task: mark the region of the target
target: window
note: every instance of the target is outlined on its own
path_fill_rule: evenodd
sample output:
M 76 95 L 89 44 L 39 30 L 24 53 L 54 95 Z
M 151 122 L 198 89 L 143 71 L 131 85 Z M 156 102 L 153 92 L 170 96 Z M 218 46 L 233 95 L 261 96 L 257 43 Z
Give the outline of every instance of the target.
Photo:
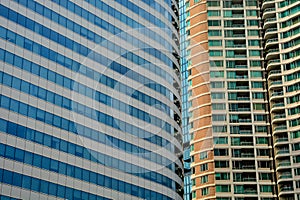
M 268 144 L 268 138 L 264 137 L 257 137 L 256 140 L 256 144 Z
M 201 183 L 203 184 L 208 182 L 208 175 L 204 176 L 202 176 L 201 179 Z
M 208 30 L 208 36 L 222 36 L 222 31 L 220 30 Z
M 226 114 L 214 114 L 212 117 L 213 121 L 226 121 Z
M 186 8 L 189 8 L 190 6 L 190 2 L 188 0 L 185 4 Z
M 228 156 L 228 149 L 214 149 L 214 155 L 217 156 Z
M 249 50 L 249 55 L 252 56 L 261 56 L 261 52 L 258 50 Z
M 246 13 L 247 16 L 258 16 L 258 14 L 257 10 L 247 10 Z
M 213 60 L 215 61 L 210 61 L 210 67 L 223 67 L 223 61 L 219 60 Z
M 229 166 L 229 162 L 227 161 L 215 161 L 215 168 L 228 168 Z
M 215 92 L 217 93 L 212 92 L 211 95 L 212 99 L 225 99 L 225 93 Z
M 270 185 L 261 185 L 260 188 L 260 192 L 266 193 L 270 193 L 273 192 L 273 187 Z
M 258 40 L 248 40 L 248 45 L 251 46 L 260 46 L 260 41 Z
M 210 73 L 210 77 L 213 78 L 223 78 L 224 76 L 224 71 L 211 71 Z
M 231 192 L 231 189 L 230 185 L 216 185 L 216 192 Z
M 261 61 L 255 60 L 251 60 L 250 63 L 250 67 L 262 67 L 262 65 Z
M 216 173 L 215 176 L 216 180 L 229 180 L 230 178 L 230 173 Z
M 255 114 L 254 117 L 254 121 L 266 121 L 266 115 L 262 114 Z
M 216 133 L 227 132 L 227 126 L 226 125 L 224 126 L 213 126 L 213 133 Z
M 194 144 L 192 144 L 190 149 L 192 150 L 190 151 L 194 151 Z
M 192 194 L 192 198 L 196 198 L 196 191 L 193 191 Z
M 243 185 L 235 185 L 234 188 L 234 193 L 237 194 L 244 194 L 244 189 Z
M 295 132 L 291 132 L 291 137 L 294 138 L 299 138 L 300 136 L 300 131 L 293 131 Z
M 212 104 L 212 109 L 215 110 L 225 110 L 226 108 L 226 104 L 224 103 L 216 103 Z
M 221 50 L 210 50 L 209 52 L 209 56 L 223 56 L 223 51 Z
M 253 105 L 253 109 L 256 110 L 265 110 L 266 106 L 265 108 L 265 104 L 261 103 L 254 103 Z
M 219 7 L 220 5 L 220 1 L 211 0 L 207 1 L 207 3 L 208 7 Z
M 259 21 L 257 20 L 247 20 L 247 25 L 250 26 L 258 26 L 259 25 Z
M 269 173 L 259 173 L 259 180 L 272 180 L 272 175 Z
M 257 156 L 270 156 L 269 149 L 257 149 Z
M 208 195 L 209 193 L 208 187 L 204 188 L 202 190 L 202 196 Z
M 209 40 L 208 42 L 209 46 L 222 46 L 222 40 Z
M 255 78 L 259 77 L 257 78 L 262 78 L 263 76 L 262 77 L 262 72 L 260 71 L 252 71 L 250 72 L 251 76 L 251 77 Z
M 259 32 L 260 34 L 259 30 L 248 30 L 248 36 L 259 36 Z
M 225 84 L 224 81 L 219 81 L 215 82 L 211 82 L 211 88 L 224 88 Z
M 214 140 L 214 144 L 228 144 L 228 138 L 226 137 L 215 137 Z
M 206 162 L 204 165 L 203 163 L 200 167 L 200 170 L 203 171 L 207 171 L 208 169 L 208 164 Z
M 264 87 L 263 82 L 253 81 L 255 82 L 251 82 L 252 88 L 262 88 L 263 89 L 264 88 L 263 85 Z
M 267 132 L 267 126 L 255 126 L 255 132 Z
M 257 4 L 258 5 L 256 0 L 247 0 L 246 2 L 246 6 L 256 6 L 257 8 Z
M 192 181 L 192 186 L 195 186 L 196 184 L 196 179 L 192 179 L 191 183 Z
M 221 14 L 220 15 L 220 10 L 208 10 L 208 16 L 220 16 Z
M 208 26 L 221 26 L 221 20 L 208 20 Z
M 200 160 L 207 159 L 208 157 L 208 152 L 207 151 L 205 152 L 201 152 L 200 155 Z
M 252 93 L 253 95 L 253 99 L 265 99 L 264 93 L 262 92 L 256 92 Z

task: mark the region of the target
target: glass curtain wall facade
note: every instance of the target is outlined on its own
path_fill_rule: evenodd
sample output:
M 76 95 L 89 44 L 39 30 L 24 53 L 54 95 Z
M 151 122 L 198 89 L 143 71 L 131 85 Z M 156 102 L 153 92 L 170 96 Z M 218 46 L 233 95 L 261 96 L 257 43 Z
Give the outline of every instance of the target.
M 189 118 L 188 113 L 189 115 L 188 108 L 189 110 L 188 95 L 188 71 L 187 69 L 188 65 L 186 57 L 186 49 L 187 45 L 186 34 L 186 27 L 185 29 L 186 24 L 185 19 L 186 21 L 185 0 L 180 0 L 179 2 L 180 24 L 180 41 L 181 61 L 180 59 L 181 67 L 181 73 L 182 83 L 181 87 L 182 95 L 182 123 L 183 145 L 183 150 L 184 172 L 184 199 L 186 200 L 190 200 L 191 198 L 191 170 L 190 163 L 191 165 L 190 151 L 190 147 Z
M 183 178 L 180 80 L 179 45 L 179 11 L 178 2 L 169 0 L 144 0 L 140 1 L 120 0 L 76 0 L 72 1 L 60 0 L 0 0 L 0 123 L 0 198 L 21 199 L 147 199 L 181 200 L 183 196 Z

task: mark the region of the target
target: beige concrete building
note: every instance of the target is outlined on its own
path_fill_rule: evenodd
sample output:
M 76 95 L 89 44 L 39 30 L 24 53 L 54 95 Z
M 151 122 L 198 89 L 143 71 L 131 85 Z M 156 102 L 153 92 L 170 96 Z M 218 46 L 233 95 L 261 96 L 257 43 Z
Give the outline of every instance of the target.
M 299 199 L 300 189 L 300 150 L 300 107 L 299 102 L 300 90 L 300 0 L 266 0 L 262 1 L 256 0 L 186 0 L 188 46 L 187 51 L 189 63 L 189 90 L 191 135 L 192 181 L 192 198 L 197 199 L 240 200 Z

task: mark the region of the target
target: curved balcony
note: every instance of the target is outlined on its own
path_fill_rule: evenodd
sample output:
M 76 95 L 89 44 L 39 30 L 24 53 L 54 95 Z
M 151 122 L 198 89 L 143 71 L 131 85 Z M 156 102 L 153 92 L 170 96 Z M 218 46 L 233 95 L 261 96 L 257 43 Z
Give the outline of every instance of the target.
M 282 174 L 278 176 L 278 179 L 291 179 L 292 178 L 292 174 L 288 173 L 286 174 Z
M 288 194 L 292 194 L 294 191 L 293 187 L 291 186 L 281 186 L 279 189 L 279 196 L 282 196 Z
M 270 28 L 272 26 L 277 23 L 277 21 L 276 17 L 272 18 L 269 18 L 264 21 L 264 25 L 263 28 L 266 29 Z
M 286 115 L 284 114 L 274 114 L 272 119 L 272 123 L 275 123 L 284 121 L 286 119 Z
M 272 28 L 265 29 L 266 31 L 265 32 L 264 39 L 266 40 L 274 38 L 277 38 L 278 30 L 278 29 L 274 27 Z
M 276 111 L 283 110 L 285 107 L 284 103 L 274 103 L 271 108 L 271 113 L 275 112 Z
M 282 138 L 277 138 L 275 141 L 274 146 L 286 145 L 288 142 L 288 138 L 284 137 L 280 137 Z
M 278 125 L 280 126 L 275 126 L 273 130 L 273 134 L 276 135 L 274 134 L 285 132 L 287 131 L 287 126 L 285 125 Z
M 275 170 L 279 170 L 289 168 L 291 166 L 291 162 L 289 161 L 286 161 L 282 162 L 278 162 L 277 167 L 277 169 Z
M 282 76 L 281 71 L 282 70 L 273 70 L 269 71 L 268 75 L 268 79 L 271 79 L 277 77 L 281 77 Z
M 275 4 L 275 0 L 263 0 L 262 7 L 262 9 L 265 9 L 275 7 L 274 2 Z
M 269 51 L 268 49 L 266 56 L 266 60 L 276 59 L 274 58 L 278 57 L 279 51 L 279 50 L 280 49 L 270 49 Z
M 265 45 L 265 49 L 266 49 L 271 46 L 274 45 L 278 44 L 278 38 L 273 38 L 271 39 L 267 39 Z
M 283 91 L 279 92 L 271 92 L 270 95 L 270 101 L 277 99 L 279 99 L 283 98 Z
M 278 159 L 278 157 L 286 157 L 290 156 L 290 154 L 289 149 L 281 149 L 277 151 L 276 151 L 275 155 L 275 159 Z
M 262 19 L 263 19 L 266 20 L 264 19 L 275 17 L 276 13 L 275 11 L 276 11 L 274 7 L 272 8 L 265 8 L 267 9 L 263 10 L 263 14 Z
M 283 84 L 282 80 L 278 80 L 270 82 L 269 87 L 269 89 L 277 88 L 278 87 L 282 87 L 282 83 Z
M 280 69 L 280 59 L 272 59 L 274 60 L 269 60 L 267 63 L 267 71 L 269 71 L 275 68 Z

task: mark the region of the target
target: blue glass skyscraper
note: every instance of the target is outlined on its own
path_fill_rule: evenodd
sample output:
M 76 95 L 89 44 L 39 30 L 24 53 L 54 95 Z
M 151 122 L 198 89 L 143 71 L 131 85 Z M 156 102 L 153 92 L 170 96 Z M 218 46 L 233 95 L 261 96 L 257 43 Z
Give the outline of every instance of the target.
M 75 0 L 71 1 L 63 0 L 1 0 L 0 9 L 0 170 L 0 198 L 23 199 L 160 199 L 166 200 L 182 199 L 183 191 L 182 139 L 181 122 L 181 84 L 179 62 L 179 21 L 178 17 L 179 9 L 176 1 L 166 0 L 143 0 L 139 1 L 121 0 Z
M 180 43 L 181 57 L 180 64 L 181 68 L 182 88 L 182 121 L 183 143 L 183 149 L 184 171 L 184 200 L 190 200 L 191 198 L 191 171 L 190 162 L 191 164 L 190 151 L 190 142 L 189 123 L 189 119 L 188 114 L 189 116 L 188 108 L 189 110 L 188 97 L 188 66 L 186 50 L 187 46 L 186 23 L 186 18 L 187 18 L 186 14 L 185 1 L 183 0 L 179 0 L 180 18 Z

